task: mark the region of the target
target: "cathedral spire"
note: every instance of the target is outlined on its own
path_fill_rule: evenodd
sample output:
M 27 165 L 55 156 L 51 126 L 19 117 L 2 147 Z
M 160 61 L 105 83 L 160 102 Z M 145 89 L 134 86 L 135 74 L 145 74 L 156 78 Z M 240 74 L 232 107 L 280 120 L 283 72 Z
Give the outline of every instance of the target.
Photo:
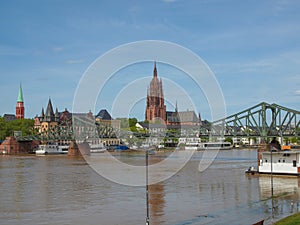
M 157 71 L 156 64 L 156 60 L 154 63 L 154 68 L 153 77 L 157 77 Z

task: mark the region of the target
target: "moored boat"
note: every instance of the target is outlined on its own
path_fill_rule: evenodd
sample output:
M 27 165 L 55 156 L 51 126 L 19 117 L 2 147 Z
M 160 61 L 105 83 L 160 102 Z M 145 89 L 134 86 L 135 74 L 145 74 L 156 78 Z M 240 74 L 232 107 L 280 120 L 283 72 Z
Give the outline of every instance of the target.
M 200 149 L 198 150 L 228 150 L 232 149 L 232 144 L 229 142 L 204 142 L 206 143 L 201 143 L 200 145 Z
M 68 153 L 68 149 L 65 148 L 65 146 L 60 146 L 57 144 L 41 144 L 35 152 L 38 155 L 56 154 L 66 154 Z
M 108 149 L 101 143 L 97 143 L 99 144 L 89 144 L 90 148 L 90 153 L 102 153 L 106 151 Z
M 258 163 L 258 172 L 262 174 L 268 174 L 289 175 L 293 175 L 300 176 L 300 151 L 291 151 L 293 150 L 284 151 L 278 150 L 280 151 L 273 151 L 259 152 L 258 155 L 259 158 Z
M 183 145 L 184 146 L 184 150 L 199 150 L 197 151 L 204 150 L 228 150 L 232 149 L 233 145 L 229 142 L 188 142 Z M 179 149 L 181 148 L 179 147 L 178 147 Z
M 201 143 L 195 142 L 189 142 L 185 144 L 184 149 L 187 150 L 193 150 L 198 151 L 196 150 L 201 150 Z

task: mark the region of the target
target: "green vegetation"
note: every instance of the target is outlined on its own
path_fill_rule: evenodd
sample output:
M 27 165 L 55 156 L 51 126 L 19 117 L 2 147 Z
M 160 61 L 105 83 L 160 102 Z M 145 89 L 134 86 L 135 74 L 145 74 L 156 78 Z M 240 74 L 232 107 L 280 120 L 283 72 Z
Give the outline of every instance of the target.
M 2 117 L 0 117 L 0 140 L 4 140 L 7 136 L 13 136 L 15 130 L 16 131 L 21 131 L 23 136 L 32 135 L 32 134 L 36 134 L 36 132 L 34 129 L 34 120 L 32 119 L 18 119 L 11 121 L 4 121 L 6 120 Z
M 225 140 L 225 142 L 231 142 L 229 143 L 233 144 L 233 139 L 229 137 L 226 137 Z
M 273 225 L 298 225 L 300 220 L 300 213 L 296 213 L 296 214 L 289 216 L 281 220 L 280 220 Z
M 136 123 L 137 123 L 137 119 L 135 118 L 117 118 L 115 119 L 120 120 L 120 125 L 122 130 L 123 129 L 127 130 L 129 128 L 135 127 Z

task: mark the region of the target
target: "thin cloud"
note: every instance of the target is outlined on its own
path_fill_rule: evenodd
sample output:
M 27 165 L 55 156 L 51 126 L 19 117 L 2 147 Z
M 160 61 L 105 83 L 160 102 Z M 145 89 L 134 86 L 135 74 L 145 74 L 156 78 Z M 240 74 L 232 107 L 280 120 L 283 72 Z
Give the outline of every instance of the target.
M 84 63 L 84 60 L 80 59 L 76 60 L 67 60 L 66 63 L 69 64 L 80 64 Z
M 300 95 L 300 90 L 296 90 L 294 93 L 296 94 L 294 95 Z
M 61 47 L 53 47 L 52 50 L 54 52 L 60 52 L 64 49 Z
M 179 0 L 163 0 L 163 2 L 170 3 L 172 3 L 177 1 Z

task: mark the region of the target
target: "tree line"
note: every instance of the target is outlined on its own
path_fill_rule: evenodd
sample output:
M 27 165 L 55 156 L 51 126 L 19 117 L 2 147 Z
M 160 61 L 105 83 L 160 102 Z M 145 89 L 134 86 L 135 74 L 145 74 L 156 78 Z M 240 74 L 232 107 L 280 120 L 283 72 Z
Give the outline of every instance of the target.
M 14 131 L 21 131 L 23 136 L 32 135 L 36 134 L 36 132 L 34 128 L 34 120 L 32 119 L 16 119 L 11 121 L 7 121 L 2 117 L 0 117 L 0 139 L 1 141 L 5 140 L 6 137 L 15 135 L 14 134 Z

